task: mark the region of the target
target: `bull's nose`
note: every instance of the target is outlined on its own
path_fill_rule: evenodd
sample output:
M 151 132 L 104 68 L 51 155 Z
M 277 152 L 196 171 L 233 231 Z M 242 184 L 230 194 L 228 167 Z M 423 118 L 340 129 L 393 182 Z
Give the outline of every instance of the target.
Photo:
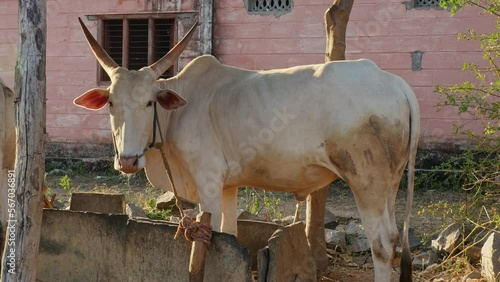
M 120 170 L 125 173 L 134 173 L 138 171 L 138 157 L 136 156 L 120 156 L 119 161 L 120 166 Z

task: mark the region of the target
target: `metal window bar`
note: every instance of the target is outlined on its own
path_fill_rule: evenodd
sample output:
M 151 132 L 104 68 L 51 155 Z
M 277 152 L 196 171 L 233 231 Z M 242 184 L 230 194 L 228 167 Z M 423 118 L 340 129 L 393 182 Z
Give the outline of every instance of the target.
M 248 0 L 248 11 L 251 12 L 286 12 L 291 10 L 292 8 L 292 0 Z
M 440 8 L 440 0 L 414 0 L 414 7 L 417 8 Z
M 173 47 L 174 37 L 174 28 L 175 24 L 173 19 L 162 19 L 150 17 L 152 18 L 129 18 L 100 20 L 99 24 L 102 28 L 100 35 L 100 40 L 104 48 L 115 62 L 120 65 L 131 70 L 137 70 L 145 66 L 152 64 L 166 54 Z M 102 68 L 99 68 L 98 75 L 99 81 L 110 81 L 109 77 Z M 173 76 L 174 72 L 173 66 L 161 76 L 161 78 L 167 78 Z

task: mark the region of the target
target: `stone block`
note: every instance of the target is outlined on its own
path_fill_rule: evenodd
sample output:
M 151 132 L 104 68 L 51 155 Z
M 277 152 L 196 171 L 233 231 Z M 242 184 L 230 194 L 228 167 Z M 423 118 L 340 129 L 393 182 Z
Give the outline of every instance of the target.
M 240 243 L 247 248 L 252 258 L 252 270 L 257 270 L 257 261 L 258 251 L 263 248 L 267 246 L 269 238 L 273 235 L 276 230 L 282 226 L 273 223 L 250 220 L 246 220 L 238 219 L 238 223 L 237 228 L 238 235 L 237 237 Z
M 259 275 L 260 281 L 271 281 L 275 282 L 296 281 L 317 281 L 315 260 L 308 243 L 305 232 L 305 226 L 301 221 L 300 222 L 284 227 L 278 229 L 269 240 L 268 251 L 265 251 L 259 252 L 261 261 L 264 262 L 267 260 L 267 269 L 264 263 L 259 262 L 257 263 L 265 269 L 258 269 L 258 272 L 266 272 Z M 266 259 L 266 252 L 268 253 Z
M 72 194 L 70 206 L 70 210 L 75 211 L 86 211 L 102 213 L 117 214 L 126 214 L 125 196 L 122 194 L 98 193 L 82 193 L 78 192 Z

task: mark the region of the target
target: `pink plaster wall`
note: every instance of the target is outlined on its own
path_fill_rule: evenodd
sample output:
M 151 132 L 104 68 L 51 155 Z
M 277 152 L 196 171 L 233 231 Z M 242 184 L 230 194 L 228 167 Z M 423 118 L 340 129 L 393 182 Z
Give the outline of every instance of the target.
M 96 36 L 96 21 L 87 21 L 85 15 L 113 13 L 127 13 L 150 12 L 154 9 L 162 11 L 176 11 L 191 12 L 195 10 L 196 0 L 189 1 L 139 0 L 110 0 L 88 1 L 58 0 L 47 0 L 47 95 L 47 130 L 49 142 L 76 142 L 111 143 L 109 117 L 107 108 L 97 112 L 93 112 L 82 109 L 73 105 L 72 100 L 89 89 L 98 87 L 96 80 L 97 63 L 86 42 L 77 19 L 80 16 L 92 33 Z M 14 71 L 16 59 L 16 47 L 18 35 L 17 0 L 0 0 L 0 75 L 11 88 L 14 84 Z M 182 60 L 186 62 L 198 55 L 197 39 L 189 45 Z M 178 32 L 181 37 L 186 30 L 184 26 L 178 22 Z
M 478 31 L 486 31 L 494 27 L 493 20 L 478 13 L 476 9 L 467 9 L 453 17 L 445 10 L 407 10 L 400 0 L 356 0 L 348 26 L 347 59 L 370 58 L 383 69 L 402 76 L 413 88 L 420 102 L 422 117 L 422 141 L 428 144 L 450 141 L 451 124 L 460 119 L 453 110 L 449 109 L 436 113 L 435 106 L 437 99 L 432 90 L 436 84 L 447 85 L 462 81 L 470 76 L 460 70 L 464 61 L 480 61 L 481 55 L 477 43 L 456 41 L 456 34 L 472 28 Z M 91 14 L 149 12 L 154 8 L 164 10 L 192 11 L 198 8 L 195 0 L 186 1 L 146 0 L 105 0 L 93 1 L 47 0 L 48 23 L 47 64 L 47 124 L 48 140 L 52 142 L 81 142 L 104 143 L 111 142 L 107 110 L 91 113 L 72 105 L 73 99 L 90 88 L 96 87 L 96 63 L 87 46 L 76 18 Z M 278 18 L 272 16 L 248 15 L 244 7 L 243 0 L 216 0 L 214 18 L 214 53 L 223 63 L 250 69 L 282 68 L 302 64 L 322 63 L 324 59 L 325 37 L 323 15 L 333 0 L 294 0 L 293 11 Z M 13 87 L 17 35 L 17 0 L 1 0 L 0 5 L 0 75 L 9 86 Z M 412 71 L 410 53 L 417 50 L 424 51 L 421 71 Z M 85 21 L 95 35 L 95 22 Z M 196 46 L 192 46 L 188 57 L 194 56 Z M 190 58 L 184 58 L 181 65 L 186 63 Z
M 400 75 L 412 86 L 419 99 L 422 119 L 422 135 L 421 144 L 445 143 L 452 140 L 451 131 L 452 124 L 461 119 L 452 108 L 436 112 L 437 97 L 433 90 L 435 85 L 450 85 L 471 77 L 468 73 L 460 71 L 464 61 L 481 62 L 481 54 L 477 43 L 456 40 L 457 33 L 473 29 L 479 32 L 486 32 L 494 28 L 494 20 L 486 16 L 480 16 L 478 10 L 469 8 L 451 17 L 446 10 L 423 9 L 407 9 L 401 0 L 355 0 L 347 31 L 347 59 L 369 58 L 378 64 L 382 69 Z M 246 14 L 243 1 L 221 0 L 216 2 L 214 45 L 216 56 L 224 63 L 245 68 L 258 69 L 283 68 L 301 64 L 323 63 L 326 42 L 323 15 L 333 1 L 329 0 L 294 0 L 293 11 L 278 18 L 271 15 L 266 16 Z M 423 52 L 422 71 L 411 71 L 411 52 L 418 50 Z

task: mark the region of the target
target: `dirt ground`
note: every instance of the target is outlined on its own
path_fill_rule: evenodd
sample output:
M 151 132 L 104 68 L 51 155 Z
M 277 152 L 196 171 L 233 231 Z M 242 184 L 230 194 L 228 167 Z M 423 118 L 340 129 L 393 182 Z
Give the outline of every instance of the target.
M 163 193 L 155 189 L 148 183 L 143 172 L 131 178 L 124 177 L 117 173 L 109 172 L 104 175 L 92 173 L 69 173 L 70 185 L 65 191 L 59 183 L 64 172 L 59 171 L 59 173 L 49 173 L 46 177 L 46 182 L 49 188 L 49 194 L 57 194 L 56 203 L 61 206 L 67 206 L 71 192 L 95 191 L 104 192 L 119 192 L 125 194 L 127 201 L 141 207 L 145 207 L 150 202 Z M 463 193 L 428 190 L 426 191 L 416 191 L 412 212 L 411 225 L 416 236 L 427 238 L 442 228 L 447 222 L 438 215 L 419 214 L 420 207 L 445 200 L 449 204 L 461 202 Z M 331 252 L 331 262 L 328 273 L 324 276 L 323 281 L 343 281 L 348 282 L 373 281 L 373 267 L 369 255 L 361 256 L 347 256 Z M 360 218 L 351 192 L 345 185 L 338 185 L 334 184 L 329 193 L 327 208 L 343 221 Z M 294 215 L 296 202 L 291 194 L 283 193 L 266 194 L 274 200 L 279 199 L 279 205 L 274 201 L 274 209 L 279 210 L 281 216 Z M 402 226 L 405 211 L 406 197 L 406 191 L 399 191 L 396 206 L 396 217 L 398 226 Z M 249 192 L 239 192 L 239 202 L 240 208 L 248 208 Z M 398 281 L 399 271 L 395 266 L 392 281 Z M 305 219 L 305 203 L 302 207 L 301 218 Z M 432 281 L 418 277 L 418 271 L 416 281 Z M 258 189 L 250 192 L 260 193 Z M 453 281 L 449 278 L 441 281 Z

